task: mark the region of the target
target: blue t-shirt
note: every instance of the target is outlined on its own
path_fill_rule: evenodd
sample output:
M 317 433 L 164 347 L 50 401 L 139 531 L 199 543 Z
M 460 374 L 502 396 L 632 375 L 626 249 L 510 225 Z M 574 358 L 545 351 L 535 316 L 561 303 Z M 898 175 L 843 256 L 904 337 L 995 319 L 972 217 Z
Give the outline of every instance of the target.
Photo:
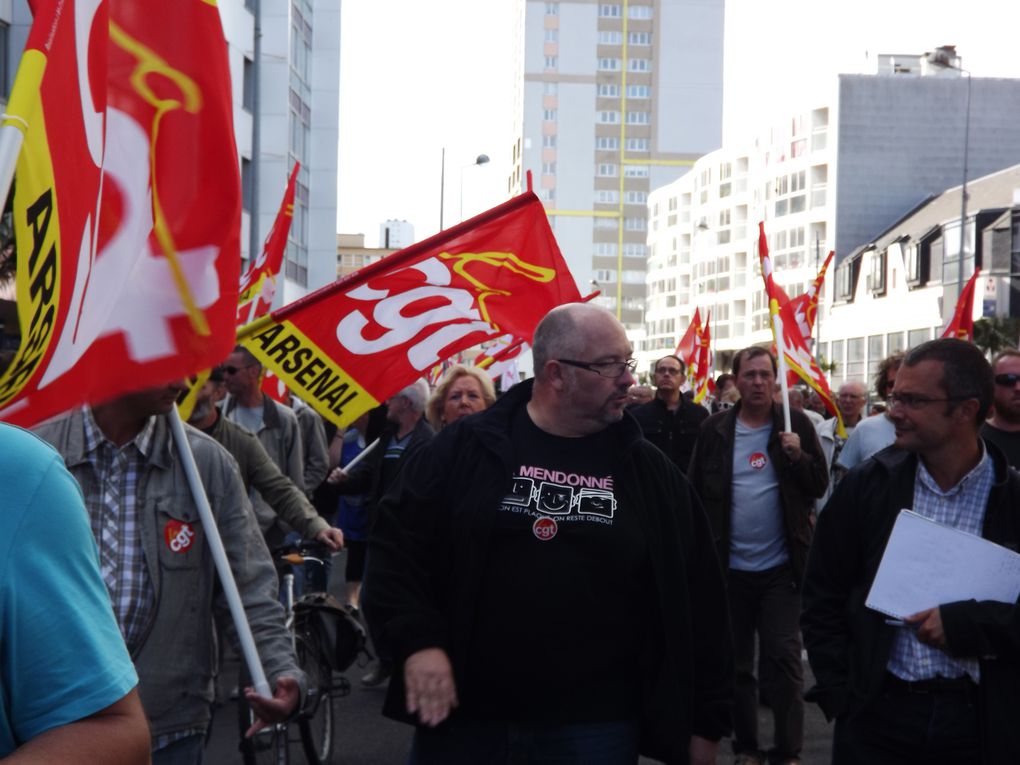
M 765 571 L 787 562 L 782 509 L 777 473 L 768 454 L 767 447 L 772 428 L 771 424 L 756 428 L 746 427 L 738 418 L 736 424 L 733 463 L 730 553 L 729 568 L 744 571 Z
M 55 451 L 28 432 L 0 423 L 0 486 L 4 487 L 0 507 L 0 757 L 4 757 L 26 741 L 50 729 L 87 717 L 117 702 L 138 684 L 137 676 L 115 620 L 107 590 L 100 576 L 97 547 L 91 532 L 80 489 Z

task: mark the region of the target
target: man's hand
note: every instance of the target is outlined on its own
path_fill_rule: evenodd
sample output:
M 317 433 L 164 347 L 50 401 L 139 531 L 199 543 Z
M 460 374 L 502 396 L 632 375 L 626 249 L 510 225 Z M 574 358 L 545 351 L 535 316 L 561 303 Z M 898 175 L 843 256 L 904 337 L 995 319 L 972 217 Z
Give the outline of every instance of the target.
M 717 756 L 718 742 L 714 742 L 695 735 L 691 739 L 689 749 L 691 765 L 715 765 Z
M 404 663 L 404 674 L 407 710 L 411 714 L 417 713 L 421 723 L 433 728 L 447 718 L 452 710 L 458 703 L 452 669 L 448 656 L 441 648 L 427 648 L 412 654 Z
M 300 698 L 300 687 L 296 679 L 286 676 L 282 676 L 277 679 L 274 694 L 272 698 L 261 696 L 251 687 L 245 688 L 244 693 L 245 697 L 256 717 L 255 723 L 244 733 L 247 738 L 254 736 L 257 732 L 270 725 L 289 719 L 297 709 Z
M 802 452 L 800 438 L 797 433 L 789 432 L 784 432 L 780 434 L 780 441 L 782 450 L 789 460 L 794 462 L 799 461 Z
M 945 650 L 947 645 L 939 608 L 935 607 L 915 614 L 904 619 L 906 623 L 915 628 L 917 637 L 920 642 L 938 649 Z
M 326 480 L 328 484 L 335 485 L 341 484 L 348 479 L 348 475 L 341 466 L 332 469 L 328 475 Z
M 344 544 L 344 536 L 340 529 L 332 527 L 321 531 L 316 535 L 315 539 L 325 544 L 334 552 L 341 550 Z

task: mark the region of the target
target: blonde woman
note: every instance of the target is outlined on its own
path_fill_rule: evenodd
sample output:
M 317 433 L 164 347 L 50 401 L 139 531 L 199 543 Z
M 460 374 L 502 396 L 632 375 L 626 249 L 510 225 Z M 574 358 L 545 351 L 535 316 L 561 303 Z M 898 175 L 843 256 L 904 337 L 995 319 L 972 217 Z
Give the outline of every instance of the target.
M 436 431 L 464 416 L 486 409 L 494 403 L 496 398 L 493 384 L 486 372 L 475 367 L 456 364 L 448 370 L 430 398 L 426 407 L 426 418 Z

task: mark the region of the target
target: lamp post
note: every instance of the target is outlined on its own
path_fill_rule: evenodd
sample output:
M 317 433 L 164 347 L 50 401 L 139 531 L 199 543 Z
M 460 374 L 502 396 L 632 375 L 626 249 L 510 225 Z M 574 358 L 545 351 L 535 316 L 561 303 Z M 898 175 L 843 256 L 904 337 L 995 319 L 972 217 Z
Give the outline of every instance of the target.
M 476 158 L 474 162 L 467 165 L 462 166 L 460 170 L 460 183 L 459 206 L 459 218 L 462 222 L 464 218 L 463 209 L 463 192 L 464 172 L 467 168 L 482 165 L 489 163 L 490 159 L 487 154 L 479 154 Z
M 967 77 L 963 153 L 963 174 L 961 186 L 961 200 L 957 297 L 958 301 L 963 288 L 963 269 L 966 238 L 965 231 L 967 200 L 968 153 L 969 141 L 969 126 L 971 95 L 971 73 L 958 64 L 953 63 L 954 59 L 959 60 L 956 54 L 955 46 L 941 46 L 924 55 L 928 63 L 939 68 L 956 70 Z

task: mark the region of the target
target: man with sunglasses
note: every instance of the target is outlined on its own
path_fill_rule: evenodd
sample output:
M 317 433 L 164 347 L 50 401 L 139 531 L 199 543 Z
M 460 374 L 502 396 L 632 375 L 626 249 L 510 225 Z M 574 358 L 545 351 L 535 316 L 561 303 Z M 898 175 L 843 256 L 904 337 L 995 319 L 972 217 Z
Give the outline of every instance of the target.
M 1011 467 L 1020 469 L 1020 384 L 1020 351 L 1013 349 L 1000 352 L 993 360 L 992 365 L 995 383 L 992 415 L 981 428 L 981 435 L 984 439 L 993 443 L 1003 451 Z
M 685 399 L 680 390 L 686 378 L 684 364 L 676 355 L 670 355 L 657 360 L 653 369 L 653 377 L 655 385 L 655 399 L 630 410 L 638 421 L 646 438 L 663 451 L 685 474 L 688 467 L 701 424 L 710 414 L 705 408 Z
M 898 447 L 882 451 L 842 478 L 818 522 L 806 572 L 801 625 L 817 684 L 807 696 L 818 703 L 829 719 L 835 718 L 833 763 L 1020 763 L 1020 737 L 1015 714 L 1020 707 L 1020 607 L 1016 604 L 969 600 L 943 604 L 912 615 L 899 624 L 864 605 L 897 515 L 906 507 L 940 524 L 983 537 L 1015 551 L 1020 547 L 1020 474 L 1010 470 L 1000 450 L 978 436 L 993 397 L 993 369 L 976 346 L 957 339 L 940 339 L 920 345 L 905 356 L 888 399 Z
M 621 324 L 605 309 L 584 303 L 555 308 L 536 327 L 533 344 L 535 379 L 515 386 L 489 409 L 448 426 L 408 461 L 396 488 L 383 498 L 369 547 L 363 604 L 374 636 L 389 648 L 401 669 L 391 680 L 384 713 L 417 725 L 411 763 L 448 765 L 534 761 L 635 765 L 640 753 L 667 762 L 715 763 L 718 739 L 729 731 L 732 661 L 724 584 L 707 519 L 687 480 L 665 455 L 642 438 L 638 424 L 624 412 L 635 366 L 631 345 Z

